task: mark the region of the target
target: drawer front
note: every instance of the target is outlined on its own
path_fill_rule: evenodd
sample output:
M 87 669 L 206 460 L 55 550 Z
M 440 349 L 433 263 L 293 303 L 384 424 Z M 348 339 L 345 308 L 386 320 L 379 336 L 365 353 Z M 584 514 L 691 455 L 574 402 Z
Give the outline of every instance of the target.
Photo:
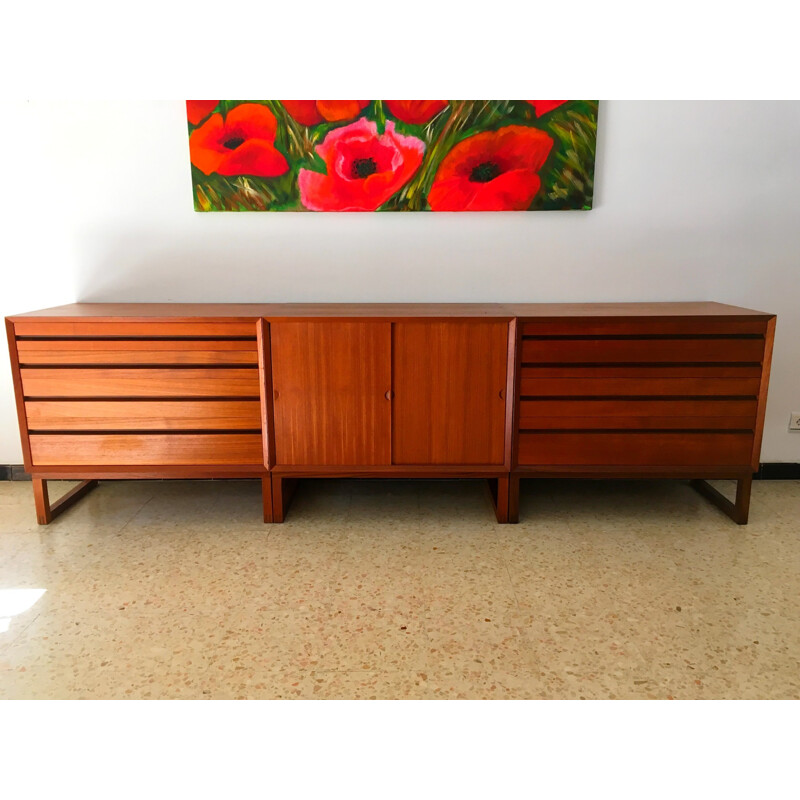
M 754 440 L 753 434 L 746 432 L 688 432 L 678 431 L 629 432 L 561 432 L 524 432 L 520 434 L 519 449 L 519 464 L 527 466 L 744 466 L 750 463 Z
M 663 377 L 650 375 L 626 377 L 587 377 L 577 374 L 566 377 L 530 377 L 536 371 L 523 369 L 520 385 L 521 398 L 536 397 L 646 397 L 665 396 L 674 397 L 707 396 L 754 398 L 758 396 L 760 385 L 760 377 Z
M 648 338 L 534 338 L 522 340 L 522 364 L 566 364 L 581 363 L 585 364 L 672 363 L 725 363 L 760 364 L 764 354 L 764 338 L 755 336 L 751 338 L 739 337 Z
M 60 397 L 110 397 L 130 398 L 141 397 L 259 397 L 259 374 L 256 368 L 226 369 L 161 368 L 119 369 L 43 368 L 29 367 L 20 369 L 23 391 L 26 398 Z
M 520 404 L 519 427 L 520 431 L 549 430 L 638 430 L 666 429 L 683 430 L 754 430 L 758 402 L 754 399 L 734 400 L 717 398 L 672 399 L 619 399 L 597 398 L 560 399 L 523 400 Z
M 76 337 L 80 338 L 115 337 L 149 338 L 158 337 L 256 337 L 257 319 L 240 319 L 200 318 L 180 321 L 155 317 L 151 319 L 121 320 L 93 320 L 85 318 L 52 320 L 31 318 L 14 320 L 15 337 Z
M 17 341 L 17 349 L 20 365 L 24 367 L 31 365 L 124 365 L 137 366 L 160 365 L 258 365 L 258 355 L 255 339 L 239 340 L 218 340 L 174 339 L 170 340 L 60 339 L 25 339 Z
M 233 401 L 196 400 L 171 401 L 165 400 L 136 401 L 114 400 L 110 401 L 88 400 L 66 401 L 54 400 L 26 401 L 27 424 L 29 431 L 96 431 L 243 430 L 260 431 L 261 425 L 260 403 L 255 400 Z
M 224 465 L 263 466 L 262 442 L 260 434 L 34 434 L 29 437 L 33 466 L 157 466 Z
M 765 336 L 768 320 L 759 318 L 741 319 L 731 319 L 723 317 L 670 317 L 645 316 L 621 318 L 575 317 L 525 319 L 521 321 L 522 337 L 545 336 L 600 336 L 605 337 L 634 336 L 638 337 L 681 336 Z

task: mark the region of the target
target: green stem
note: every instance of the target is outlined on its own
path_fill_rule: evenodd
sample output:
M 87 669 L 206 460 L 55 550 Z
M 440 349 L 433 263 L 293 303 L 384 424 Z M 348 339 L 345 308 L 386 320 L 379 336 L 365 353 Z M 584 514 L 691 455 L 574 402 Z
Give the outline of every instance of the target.
M 374 103 L 375 120 L 376 120 L 378 134 L 381 135 L 384 133 L 386 124 L 386 115 L 385 110 L 383 107 L 383 101 L 377 99 Z
M 288 112 L 279 101 L 264 101 L 279 121 L 279 127 L 283 127 L 286 137 L 287 152 L 293 160 L 301 160 L 313 153 L 313 144 L 310 139 L 305 126 L 301 126 Z
M 419 172 L 406 191 L 406 196 L 409 210 L 423 210 L 425 199 L 441 162 L 457 140 L 472 111 L 471 104 L 467 100 L 452 104 L 450 113 L 439 135 L 432 139 L 432 143 L 426 154 Z

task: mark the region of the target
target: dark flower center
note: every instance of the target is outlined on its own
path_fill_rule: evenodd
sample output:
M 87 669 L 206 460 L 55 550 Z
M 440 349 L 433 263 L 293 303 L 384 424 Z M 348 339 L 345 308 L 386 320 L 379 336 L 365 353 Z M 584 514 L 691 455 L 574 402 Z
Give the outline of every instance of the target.
M 490 181 L 497 177 L 501 171 L 499 165 L 491 161 L 486 161 L 474 167 L 470 174 L 469 180 L 473 182 L 485 183 Z
M 377 164 L 373 158 L 364 158 L 360 159 L 356 159 L 352 162 L 351 169 L 351 177 L 355 179 L 363 179 L 377 172 Z
M 245 139 L 242 137 L 232 137 L 223 142 L 223 146 L 228 149 L 233 150 L 237 148 L 244 143 Z

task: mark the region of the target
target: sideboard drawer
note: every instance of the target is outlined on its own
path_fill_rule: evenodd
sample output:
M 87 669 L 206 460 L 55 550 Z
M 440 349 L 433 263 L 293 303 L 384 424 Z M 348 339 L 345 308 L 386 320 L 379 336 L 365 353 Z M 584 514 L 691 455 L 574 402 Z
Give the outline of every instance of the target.
M 131 369 L 121 368 L 97 369 L 28 367 L 20 369 L 23 393 L 26 398 L 61 397 L 127 397 L 259 397 L 259 379 L 258 370 L 254 368 L 229 369 L 159 368 L 147 368 Z
M 35 467 L 48 466 L 122 466 L 243 465 L 264 466 L 261 434 L 173 434 L 31 434 L 30 441 L 32 462 Z
M 676 316 L 659 316 L 655 315 L 629 316 L 628 317 L 574 316 L 529 318 L 521 320 L 522 335 L 526 337 L 541 336 L 597 336 L 610 337 L 621 336 L 634 337 L 707 336 L 765 336 L 768 319 L 740 319 L 709 315 L 704 317 Z
M 258 365 L 257 341 L 253 338 L 236 340 L 170 339 L 23 339 L 16 342 L 19 361 L 22 367 L 33 365 L 124 365 L 137 366 L 164 365 Z
M 715 430 L 720 429 L 755 430 L 758 404 L 756 399 L 697 398 L 665 399 L 618 398 L 591 397 L 566 399 L 560 398 L 527 399 L 520 402 L 519 427 L 521 431 L 545 430 L 638 429 Z
M 743 363 L 760 364 L 764 355 L 764 338 L 759 336 L 739 337 L 607 338 L 529 338 L 523 340 L 521 358 L 523 364 L 588 364 L 603 363 L 608 364 L 647 363 Z
M 520 397 L 656 397 L 660 396 L 679 397 L 707 396 L 757 398 L 760 387 L 760 377 L 709 377 L 701 376 L 679 377 L 644 374 L 623 377 L 593 376 L 585 377 L 574 372 L 567 377 L 539 377 L 534 369 L 523 368 L 520 384 Z
M 191 320 L 177 320 L 166 317 L 157 317 L 136 320 L 76 318 L 54 319 L 23 318 L 14 320 L 14 332 L 16 337 L 76 337 L 80 338 L 115 337 L 147 338 L 160 337 L 256 337 L 256 319 L 199 318 Z
M 751 461 L 754 439 L 752 433 L 743 431 L 709 432 L 657 431 L 637 432 L 601 431 L 581 432 L 524 432 L 519 435 L 519 465 L 586 466 L 743 466 Z
M 32 432 L 49 431 L 103 431 L 230 430 L 261 430 L 261 408 L 258 400 L 160 400 L 72 400 L 28 400 L 25 405 L 28 429 Z

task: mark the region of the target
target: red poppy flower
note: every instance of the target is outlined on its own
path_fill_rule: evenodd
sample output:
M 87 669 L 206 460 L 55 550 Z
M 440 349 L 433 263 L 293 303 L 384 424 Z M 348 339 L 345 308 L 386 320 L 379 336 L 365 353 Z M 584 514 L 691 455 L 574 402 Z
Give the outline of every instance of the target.
M 324 122 L 331 122 L 348 120 L 356 117 L 371 101 L 345 100 L 285 100 L 281 102 L 292 117 L 303 125 L 311 126 Z
M 385 104 L 392 115 L 406 123 L 414 125 L 425 124 L 449 104 L 444 100 L 385 100 Z
M 187 100 L 186 103 L 188 121 L 193 125 L 197 125 L 210 114 L 219 103 L 217 100 Z
M 327 174 L 301 169 L 298 178 L 301 200 L 306 208 L 316 211 L 374 211 L 387 200 L 407 182 L 420 166 L 425 148 L 423 141 L 414 137 L 401 135 L 396 132 L 394 122 L 388 120 L 383 134 L 378 135 L 376 123 L 362 118 L 354 123 L 332 130 L 316 150 L 326 164 Z
M 565 100 L 528 100 L 527 102 L 533 106 L 536 117 L 540 117 L 545 114 L 548 113 L 566 102 Z
M 433 211 L 481 211 L 524 210 L 529 207 L 541 184 L 538 172 L 545 162 L 553 144 L 551 137 L 539 129 L 512 124 L 492 132 L 483 132 L 464 139 L 453 147 L 441 163 L 428 196 L 428 201 Z
M 224 119 L 220 113 L 212 114 L 205 123 L 190 134 L 190 150 L 192 163 L 206 175 L 215 172 L 222 175 L 246 175 L 264 177 L 273 177 L 286 173 L 289 168 L 287 161 L 274 145 L 277 124 L 274 115 L 267 107 L 253 103 L 244 103 L 232 109 Z

